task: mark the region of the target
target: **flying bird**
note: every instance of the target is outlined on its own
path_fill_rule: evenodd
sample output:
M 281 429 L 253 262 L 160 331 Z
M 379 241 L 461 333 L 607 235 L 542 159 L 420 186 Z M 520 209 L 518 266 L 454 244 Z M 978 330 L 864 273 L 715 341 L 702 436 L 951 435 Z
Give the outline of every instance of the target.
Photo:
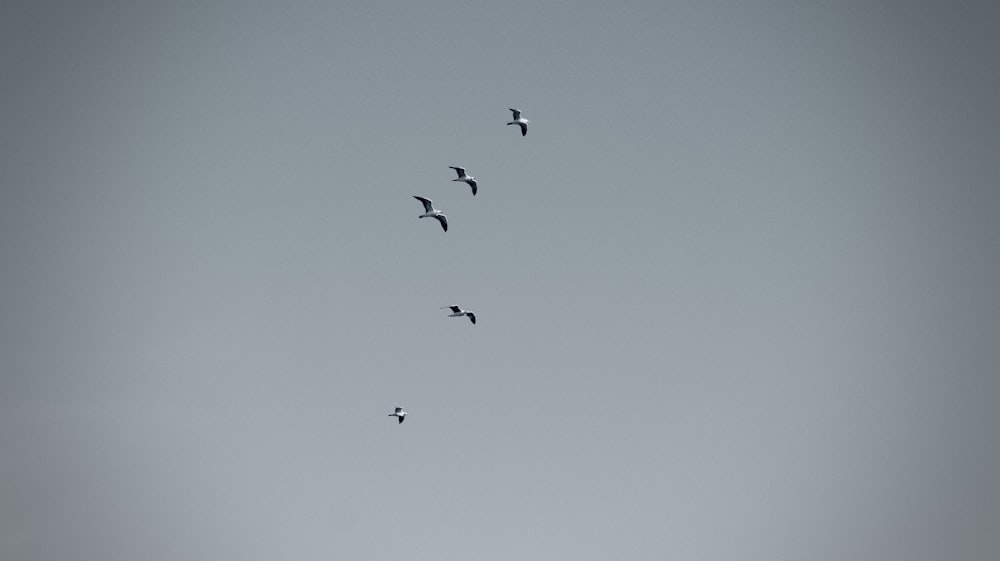
M 452 166 L 448 166 L 452 169 L 455 170 L 458 175 L 458 179 L 454 179 L 451 181 L 460 181 L 465 182 L 471 187 L 472 193 L 475 196 L 477 192 L 477 185 L 476 178 L 472 176 L 467 175 L 465 169 L 460 167 Z
M 394 416 L 398 418 L 398 422 L 400 425 L 404 421 L 407 414 L 401 407 L 395 407 L 395 412 L 388 415 L 389 416 Z
M 517 125 L 521 128 L 522 136 L 526 136 L 527 132 L 527 126 L 530 121 L 521 117 L 521 113 L 518 109 L 509 108 L 513 115 L 513 120 L 506 125 Z
M 431 217 L 437 219 L 440 223 L 444 231 L 447 232 L 448 226 L 447 217 L 439 210 L 433 208 L 433 204 L 431 200 L 420 196 L 414 196 L 414 198 L 422 202 L 426 213 L 421 215 L 417 218 Z
M 458 306 L 446 306 L 440 308 L 442 309 L 449 308 L 453 313 L 447 317 L 455 317 L 468 316 L 472 324 L 476 324 L 476 317 L 473 311 L 467 311 L 463 310 Z

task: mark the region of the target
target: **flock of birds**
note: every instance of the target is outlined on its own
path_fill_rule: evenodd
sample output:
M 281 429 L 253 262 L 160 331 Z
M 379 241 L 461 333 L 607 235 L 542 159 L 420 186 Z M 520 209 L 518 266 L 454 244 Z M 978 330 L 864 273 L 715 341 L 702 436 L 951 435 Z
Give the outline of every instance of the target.
M 414 198 L 421 202 L 424 208 L 424 214 L 419 215 L 418 218 L 424 218 L 428 217 L 436 219 L 440 224 L 445 233 L 448 229 L 448 223 L 446 215 L 440 210 L 434 208 L 433 201 L 425 197 L 415 195 Z M 470 186 L 473 196 L 477 195 L 478 185 L 475 177 L 468 175 L 464 168 L 456 166 L 448 166 L 456 172 L 458 177 L 452 180 L 464 182 Z M 516 125 L 520 128 L 522 136 L 526 136 L 529 120 L 522 117 L 519 110 L 511 108 L 512 116 L 512 121 L 507 123 L 508 126 Z M 440 307 L 450 309 L 452 313 L 447 317 L 468 317 L 472 324 L 476 324 L 476 317 L 474 311 L 464 310 L 459 306 L 453 305 Z M 402 407 L 395 407 L 395 411 L 387 416 L 397 417 L 399 424 L 403 423 L 407 414 Z

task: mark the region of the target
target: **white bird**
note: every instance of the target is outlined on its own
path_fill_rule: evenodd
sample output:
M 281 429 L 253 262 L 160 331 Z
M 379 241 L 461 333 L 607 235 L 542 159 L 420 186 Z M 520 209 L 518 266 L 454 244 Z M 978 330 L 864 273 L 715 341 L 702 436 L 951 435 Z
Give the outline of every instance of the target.
M 521 128 L 522 136 L 526 136 L 528 124 L 530 121 L 521 117 L 521 113 L 518 109 L 509 108 L 513 115 L 513 121 L 507 123 L 507 125 L 517 125 Z
M 473 311 L 467 311 L 463 310 L 458 306 L 445 306 L 440 309 L 450 308 L 453 313 L 447 317 L 455 317 L 468 316 L 472 323 L 472 324 L 476 324 L 476 317 Z
M 471 187 L 472 193 L 475 196 L 477 192 L 477 185 L 476 178 L 472 176 L 467 175 L 465 169 L 460 167 L 452 166 L 448 166 L 452 169 L 455 170 L 458 175 L 458 179 L 454 179 L 451 181 L 460 181 L 465 182 Z
M 433 204 L 431 200 L 420 196 L 414 196 L 414 198 L 422 202 L 426 213 L 421 215 L 417 218 L 431 217 L 437 219 L 440 223 L 444 231 L 447 232 L 448 226 L 447 217 L 439 210 L 433 208 Z
M 407 414 L 401 407 L 395 407 L 395 412 L 387 416 L 394 416 L 398 417 L 398 424 L 402 424 Z

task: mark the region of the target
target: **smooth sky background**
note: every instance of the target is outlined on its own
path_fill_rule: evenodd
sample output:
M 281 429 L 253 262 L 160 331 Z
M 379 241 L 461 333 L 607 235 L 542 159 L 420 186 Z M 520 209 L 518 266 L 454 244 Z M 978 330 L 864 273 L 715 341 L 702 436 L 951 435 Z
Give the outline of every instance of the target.
M 0 558 L 20 561 L 331 560 L 485 561 L 600 560 L 996 560 L 1000 555 L 1000 10 L 998 2 L 537 2 L 481 2 L 6 2 L 0 21 Z M 412 195 L 429 196 L 451 219 L 449 233 L 425 218 Z M 481 181 L 478 197 L 453 179 L 449 165 L 464 166 Z M 533 122 L 526 138 L 507 125 L 512 106 Z M 453 303 L 477 311 L 477 326 L 437 308 Z M 402 426 L 386 415 L 398 404 L 411 413 Z

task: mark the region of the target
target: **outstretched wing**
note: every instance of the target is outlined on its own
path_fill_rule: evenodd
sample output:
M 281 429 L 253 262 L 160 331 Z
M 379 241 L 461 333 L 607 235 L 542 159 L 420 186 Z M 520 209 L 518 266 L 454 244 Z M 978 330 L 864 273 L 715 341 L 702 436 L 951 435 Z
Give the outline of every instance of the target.
M 435 217 L 440 223 L 444 231 L 447 232 L 448 228 L 448 224 L 446 216 L 442 214 L 440 214 L 435 216 Z
M 473 181 L 470 181 L 466 182 L 470 185 L 472 192 L 472 193 L 475 197 L 478 188 L 477 183 L 474 179 Z
M 469 313 L 466 314 L 469 318 L 471 320 L 472 324 L 476 324 L 476 317 L 474 313 L 469 312 Z
M 527 124 L 526 124 L 522 122 L 517 124 L 521 127 L 522 136 L 526 136 L 527 130 Z
M 402 410 L 402 407 L 396 407 L 394 413 L 398 415 Z
M 414 196 L 414 198 L 421 202 L 424 206 L 425 212 L 431 212 L 433 209 L 433 205 L 431 200 L 420 196 Z
M 509 108 L 510 111 L 512 111 L 514 121 L 515 120 L 520 119 L 521 115 L 521 113 L 518 109 Z
M 398 423 L 401 424 L 402 424 L 405 419 L 405 416 L 399 416 L 398 419 Z
M 460 167 L 452 166 L 448 166 L 452 169 L 455 170 L 458 175 L 459 179 L 460 178 L 466 174 L 465 169 Z

